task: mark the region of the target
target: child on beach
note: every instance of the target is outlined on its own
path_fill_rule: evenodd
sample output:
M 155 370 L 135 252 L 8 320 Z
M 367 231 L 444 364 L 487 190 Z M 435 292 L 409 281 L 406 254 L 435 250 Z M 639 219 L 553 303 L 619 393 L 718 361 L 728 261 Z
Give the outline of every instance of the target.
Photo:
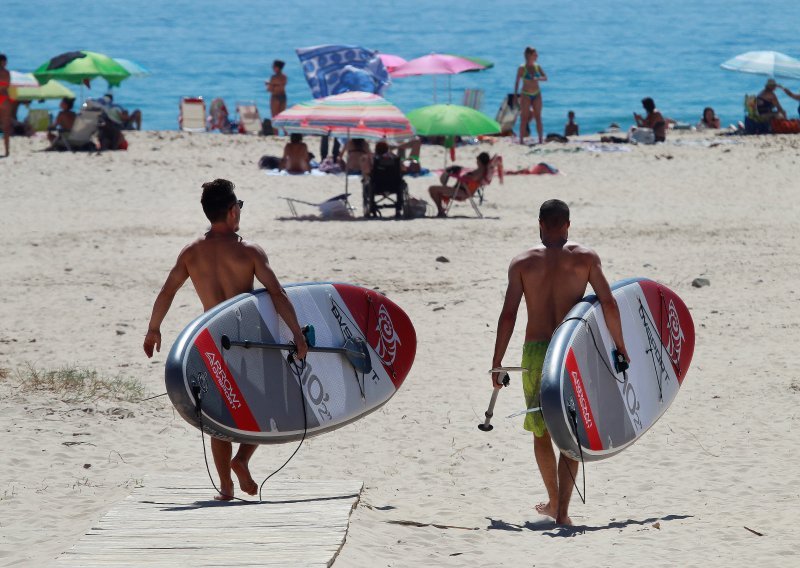
M 575 113 L 571 109 L 568 113 L 568 121 L 565 126 L 564 133 L 564 137 L 575 136 L 579 136 L 579 125 L 575 121 Z

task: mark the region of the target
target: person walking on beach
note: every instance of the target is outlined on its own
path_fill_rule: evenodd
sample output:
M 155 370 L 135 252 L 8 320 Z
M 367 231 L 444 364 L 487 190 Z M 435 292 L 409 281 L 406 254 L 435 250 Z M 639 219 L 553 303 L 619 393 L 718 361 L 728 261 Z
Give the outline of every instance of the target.
M 508 284 L 503 307 L 498 322 L 492 368 L 500 367 L 512 336 L 521 299 L 525 298 L 528 318 L 526 328 L 522 365 L 527 371 L 523 373 L 523 389 L 528 409 L 538 407 L 542 369 L 550 338 L 569 310 L 585 295 L 587 284 L 591 285 L 600 302 L 608 329 L 618 351 L 629 360 L 623 339 L 619 309 L 601 267 L 601 261 L 596 252 L 579 244 L 569 242 L 570 212 L 567 203 L 552 198 L 541 205 L 539 216 L 539 233 L 542 244 L 519 255 L 512 260 L 508 270 Z M 562 453 L 557 461 L 543 417 L 540 412 L 526 414 L 524 428 L 534 434 L 534 453 L 548 496 L 548 501 L 535 506 L 538 513 L 554 518 L 557 524 L 572 525 L 568 510 L 578 463 Z M 502 388 L 497 372 L 492 378 L 493 388 Z
M 273 118 L 287 108 L 287 102 L 286 87 L 288 80 L 287 76 L 283 74 L 282 70 L 285 66 L 285 62 L 281 60 L 274 60 L 272 68 L 274 73 L 266 83 L 266 89 L 271 95 L 270 101 L 271 115 Z
M 5 156 L 9 156 L 10 152 L 10 138 L 12 134 L 12 125 L 13 105 L 14 103 L 9 94 L 10 81 L 10 72 L 6 69 L 7 59 L 5 54 L 0 53 L 0 129 L 2 129 L 4 142 Z
M 525 63 L 518 68 L 514 89 L 514 94 L 520 108 L 520 143 L 524 143 L 524 139 L 530 135 L 529 123 L 532 117 L 536 122 L 539 144 L 543 143 L 543 129 L 541 116 L 542 108 L 542 96 L 539 84 L 540 81 L 547 81 L 547 76 L 537 61 L 538 57 L 537 51 L 532 47 L 526 47 L 524 51 Z M 521 95 L 519 92 L 520 83 L 522 83 Z
M 178 290 L 190 278 L 205 311 L 238 294 L 252 291 L 255 277 L 264 285 L 279 315 L 291 330 L 297 349 L 296 358 L 304 360 L 308 348 L 293 307 L 270 266 L 264 250 L 257 244 L 242 240 L 238 233 L 243 202 L 237 199 L 232 181 L 217 179 L 203 184 L 201 203 L 205 214 L 211 223 L 210 230 L 202 237 L 185 247 L 180 253 L 155 301 L 143 347 L 147 357 L 152 357 L 154 349 L 160 352 L 161 340 L 160 327 Z M 215 500 L 228 501 L 235 497 L 231 471 L 237 476 L 241 490 L 254 496 L 259 488 L 249 472 L 249 461 L 256 449 L 257 445 L 241 443 L 234 457 L 231 442 L 211 437 L 212 456 L 220 479 L 219 494 L 215 496 Z

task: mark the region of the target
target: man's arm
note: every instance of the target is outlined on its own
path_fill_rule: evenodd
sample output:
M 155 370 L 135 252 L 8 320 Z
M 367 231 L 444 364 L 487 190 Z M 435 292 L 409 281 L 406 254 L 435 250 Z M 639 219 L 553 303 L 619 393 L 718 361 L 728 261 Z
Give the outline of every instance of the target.
M 256 254 L 255 265 L 255 276 L 264 286 L 270 296 L 277 313 L 286 323 L 293 335 L 294 341 L 297 347 L 297 358 L 302 360 L 306 357 L 308 346 L 298 321 L 294 308 L 280 284 L 274 272 L 269 265 L 266 253 L 258 245 L 251 245 Z
M 620 314 L 618 306 L 616 301 L 612 294 L 610 286 L 602 270 L 599 256 L 593 250 L 591 253 L 591 263 L 589 277 L 589 281 L 600 302 L 607 327 L 617 350 L 624 355 L 626 360 L 630 361 L 624 342 Z
M 494 354 L 492 361 L 492 368 L 502 366 L 502 361 L 513 333 L 518 310 L 523 294 L 523 288 L 521 275 L 517 263 L 512 261 L 508 273 L 508 284 L 505 296 L 504 304 L 500 315 L 498 321 Z M 503 384 L 498 384 L 496 374 L 492 374 L 492 382 L 494 388 L 501 388 Z
M 149 325 L 143 346 L 145 352 L 148 358 L 153 357 L 153 350 L 160 352 L 161 339 L 160 326 L 169 309 L 174 298 L 177 292 L 185 282 L 189 276 L 185 261 L 186 248 L 179 255 L 175 265 L 171 270 L 154 303 Z

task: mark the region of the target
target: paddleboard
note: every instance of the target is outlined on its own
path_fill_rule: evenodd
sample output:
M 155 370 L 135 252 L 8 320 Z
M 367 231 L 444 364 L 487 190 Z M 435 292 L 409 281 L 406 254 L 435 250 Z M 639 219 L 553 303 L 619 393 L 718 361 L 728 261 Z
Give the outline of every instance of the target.
M 410 319 L 402 309 L 380 293 L 353 285 L 337 283 L 307 283 L 284 286 L 295 309 L 301 326 L 312 325 L 317 351 L 309 351 L 304 368 L 293 368 L 287 360 L 290 348 L 278 349 L 275 345 L 289 345 L 292 333 L 276 312 L 268 293 L 264 289 L 239 295 L 211 309 L 188 325 L 176 339 L 166 362 L 165 379 L 168 394 L 174 406 L 185 420 L 215 437 L 232 441 L 263 444 L 281 443 L 317 435 L 341 427 L 378 409 L 392 397 L 409 373 L 416 352 L 416 334 Z
M 689 368 L 695 345 L 694 325 L 688 309 L 682 300 L 664 285 L 645 278 L 633 278 L 612 285 L 612 292 L 619 306 L 625 343 L 630 359 L 630 367 L 623 373 L 616 373 L 612 356 L 614 345 L 607 329 L 600 304 L 595 295 L 587 296 L 570 311 L 554 333 L 544 361 L 541 389 L 541 410 L 552 439 L 562 451 L 575 460 L 596 461 L 616 455 L 639 439 L 664 413 L 673 402 Z

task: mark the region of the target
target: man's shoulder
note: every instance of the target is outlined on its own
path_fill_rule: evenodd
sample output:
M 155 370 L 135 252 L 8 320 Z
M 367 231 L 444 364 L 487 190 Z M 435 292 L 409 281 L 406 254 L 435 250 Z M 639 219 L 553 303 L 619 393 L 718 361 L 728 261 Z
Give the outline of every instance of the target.
M 565 245 L 565 249 L 572 255 L 577 258 L 589 260 L 599 258 L 596 252 L 592 249 L 586 246 L 579 243 L 573 242 L 569 242 Z

